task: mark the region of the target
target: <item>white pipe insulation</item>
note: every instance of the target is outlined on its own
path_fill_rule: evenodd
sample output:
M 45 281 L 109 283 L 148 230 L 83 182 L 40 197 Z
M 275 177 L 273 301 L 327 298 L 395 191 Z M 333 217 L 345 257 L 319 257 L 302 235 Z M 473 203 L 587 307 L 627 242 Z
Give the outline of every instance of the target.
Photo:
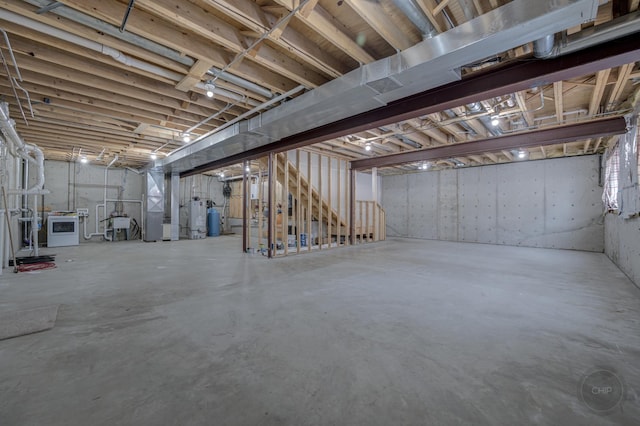
M 36 181 L 33 186 L 25 190 L 19 190 L 19 194 L 42 194 L 45 179 L 44 174 L 44 154 L 36 145 L 25 143 L 18 134 L 15 129 L 15 122 L 9 118 L 9 106 L 7 102 L 2 102 L 0 105 L 0 129 L 5 137 L 10 151 L 15 157 L 19 157 L 24 159 L 35 166 L 36 170 Z M 7 192 L 13 192 L 12 190 Z

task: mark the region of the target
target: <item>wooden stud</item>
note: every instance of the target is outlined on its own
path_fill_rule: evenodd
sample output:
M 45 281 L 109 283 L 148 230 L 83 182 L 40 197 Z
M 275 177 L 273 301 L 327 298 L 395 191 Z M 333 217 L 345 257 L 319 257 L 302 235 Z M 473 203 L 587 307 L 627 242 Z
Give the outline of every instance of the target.
M 323 156 L 318 154 L 318 237 L 318 249 L 321 250 L 322 248 L 322 237 L 323 233 L 322 232 L 323 228 L 322 224 L 323 218 L 323 203 L 322 180 L 322 162 Z
M 271 258 L 275 257 L 275 221 L 275 194 L 276 180 L 277 166 L 274 164 L 275 156 L 274 152 L 270 152 L 268 158 L 268 180 L 269 178 L 268 190 L 268 257 Z
M 554 94 L 555 112 L 558 123 L 562 123 L 564 120 L 563 92 L 563 81 L 559 81 L 553 83 Z
M 258 176 L 257 180 L 258 188 L 258 202 L 257 211 L 258 233 L 258 246 L 261 250 L 264 246 L 263 235 L 263 215 L 262 211 L 263 203 L 263 181 L 264 179 L 261 167 L 260 166 L 261 162 L 258 162 Z
M 341 239 L 342 217 L 342 213 L 341 206 L 342 208 L 341 197 L 341 188 L 342 184 L 341 173 L 341 165 L 342 161 L 339 159 L 337 159 L 337 188 L 336 225 L 337 229 L 336 230 L 337 238 L 336 236 L 336 241 L 338 248 L 341 244 Z
M 310 151 L 307 151 L 307 228 L 306 226 L 307 233 L 306 244 L 307 242 L 308 251 L 311 252 L 312 248 L 312 241 L 311 237 L 312 225 L 312 193 L 313 191 L 311 181 L 312 183 L 312 169 L 311 165 L 312 161 L 312 156 Z
M 328 174 L 327 181 L 327 189 L 328 187 L 327 196 L 327 223 L 328 243 L 328 247 L 330 250 L 332 243 L 332 227 L 333 215 L 331 197 L 332 199 L 332 165 L 333 159 L 327 155 L 327 161 L 328 165 L 327 170 Z
M 296 222 L 296 252 L 300 254 L 301 247 L 302 211 L 301 201 L 302 197 L 301 184 L 301 156 L 300 149 L 296 149 L 296 197 L 295 202 L 296 210 L 295 208 Z
M 247 209 L 248 211 L 247 199 L 249 195 L 248 192 L 248 180 L 247 176 L 246 169 L 247 162 L 245 160 L 244 166 L 242 186 L 242 208 L 243 230 L 243 252 L 247 253 L 247 249 L 251 246 L 249 246 L 248 232 L 249 234 L 248 224 Z
M 589 117 L 592 117 L 598 113 L 599 111 L 603 95 L 607 84 L 611 69 L 605 69 L 596 73 L 596 85 L 593 91 L 589 106 L 589 111 L 588 113 Z
M 284 246 L 284 256 L 288 255 L 289 249 L 288 251 L 289 219 L 288 209 L 289 205 L 289 167 L 288 152 L 282 153 L 283 161 L 284 175 L 283 179 L 283 183 L 282 210 L 282 222 L 283 230 L 282 235 Z

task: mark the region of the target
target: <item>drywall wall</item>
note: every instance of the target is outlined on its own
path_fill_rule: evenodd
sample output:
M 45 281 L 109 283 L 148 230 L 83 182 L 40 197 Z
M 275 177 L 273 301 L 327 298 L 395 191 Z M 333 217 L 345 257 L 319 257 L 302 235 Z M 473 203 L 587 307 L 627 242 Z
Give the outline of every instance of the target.
M 45 188 L 51 192 L 43 196 L 41 202 L 45 212 L 52 211 L 76 211 L 80 208 L 89 208 L 89 217 L 87 223 L 87 233 L 95 233 L 95 223 L 96 205 L 101 204 L 104 197 L 104 179 L 105 165 L 84 164 L 77 162 L 69 162 L 46 160 L 45 165 Z M 107 199 L 131 200 L 122 203 L 123 212 L 135 220 L 141 226 L 141 205 L 138 200 L 142 201 L 143 185 L 143 176 L 131 170 L 111 166 L 108 170 L 107 179 Z M 107 215 L 116 210 L 116 202 L 107 202 Z M 83 223 L 80 227 L 80 243 L 87 241 L 83 237 Z M 98 216 L 100 221 L 104 218 L 104 211 L 100 207 Z M 99 232 L 102 232 L 104 223 L 99 222 Z M 42 239 L 46 238 L 46 232 L 41 232 Z M 101 237 L 97 236 L 92 239 L 97 242 Z
M 389 176 L 382 177 L 381 203 L 387 214 L 387 235 L 453 241 L 476 242 L 509 245 L 571 249 L 602 252 L 604 248 L 604 235 L 602 219 L 601 189 L 599 185 L 599 162 L 597 156 L 576 157 L 506 164 Z

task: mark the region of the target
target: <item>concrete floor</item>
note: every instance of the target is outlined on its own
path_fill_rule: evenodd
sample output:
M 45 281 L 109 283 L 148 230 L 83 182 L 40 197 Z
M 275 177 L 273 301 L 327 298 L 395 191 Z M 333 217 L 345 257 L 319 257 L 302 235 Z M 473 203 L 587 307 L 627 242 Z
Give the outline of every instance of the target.
M 196 241 L 99 243 L 56 249 L 58 269 L 34 274 L 4 274 L 0 279 L 0 310 L 61 304 L 55 329 L 0 342 L 0 425 L 15 425 L 521 425 L 525 424 L 574 425 L 638 424 L 640 404 L 640 292 L 603 254 L 405 239 L 269 261 L 260 255 L 240 255 L 238 238 L 229 236 Z M 594 414 L 576 395 L 581 376 L 598 366 L 614 370 L 628 387 L 623 404 L 607 415 Z

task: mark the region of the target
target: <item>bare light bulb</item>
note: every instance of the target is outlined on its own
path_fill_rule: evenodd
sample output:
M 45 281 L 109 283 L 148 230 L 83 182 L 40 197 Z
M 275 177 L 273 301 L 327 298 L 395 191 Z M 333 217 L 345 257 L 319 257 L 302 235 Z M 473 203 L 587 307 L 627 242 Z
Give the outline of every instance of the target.
M 225 175 L 224 172 L 220 172 L 222 173 L 219 173 L 219 177 L 224 178 Z
M 190 134 L 186 133 L 184 134 L 183 135 L 183 139 L 184 143 L 189 143 L 191 141 L 191 137 Z
M 370 143 L 367 143 L 365 146 L 365 150 L 367 151 L 371 151 L 372 148 Z
M 207 90 L 206 95 L 208 98 L 212 98 L 214 96 L 214 92 L 211 90 Z
M 157 154 L 154 152 L 153 151 L 150 155 L 151 160 L 156 160 L 157 158 Z

